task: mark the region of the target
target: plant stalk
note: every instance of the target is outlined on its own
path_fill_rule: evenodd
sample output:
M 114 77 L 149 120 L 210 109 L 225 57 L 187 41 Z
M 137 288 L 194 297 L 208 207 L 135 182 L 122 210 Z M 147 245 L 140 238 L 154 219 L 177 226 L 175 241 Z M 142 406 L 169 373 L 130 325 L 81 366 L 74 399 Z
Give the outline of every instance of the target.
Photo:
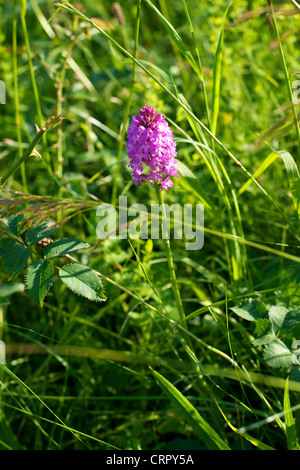
M 13 175 L 30 156 L 34 154 L 35 147 L 41 139 L 42 139 L 46 132 L 50 130 L 58 124 L 59 124 L 62 118 L 61 116 L 57 116 L 49 119 L 46 124 L 42 129 L 37 132 L 34 138 L 26 149 L 21 157 L 11 168 L 2 178 L 0 182 L 1 184 L 0 193 L 10 177 Z
M 164 229 L 164 224 L 162 224 L 162 237 L 164 241 L 169 271 L 171 283 L 172 283 L 172 288 L 176 303 L 178 314 L 183 327 L 186 327 L 185 315 L 180 294 L 177 282 L 175 270 L 172 255 L 170 241 L 167 234 Z M 157 197 L 159 204 L 162 208 L 163 220 L 167 220 L 166 215 L 165 206 L 163 200 L 163 190 L 156 184 L 154 185 Z

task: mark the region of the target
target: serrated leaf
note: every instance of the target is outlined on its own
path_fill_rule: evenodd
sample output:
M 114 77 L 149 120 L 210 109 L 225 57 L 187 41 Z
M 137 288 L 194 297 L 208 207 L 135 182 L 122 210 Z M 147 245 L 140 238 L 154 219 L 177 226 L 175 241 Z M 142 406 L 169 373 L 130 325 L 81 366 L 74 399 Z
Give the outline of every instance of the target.
M 43 305 L 43 301 L 47 293 L 53 282 L 53 267 L 51 263 L 46 260 L 41 260 L 39 259 L 32 262 L 28 268 L 28 272 L 26 278 L 26 286 L 31 297 L 37 304 L 41 306 Z
M 260 337 L 261 336 L 268 333 L 271 333 L 272 329 L 272 325 L 269 319 L 263 318 L 264 319 L 259 318 L 261 319 L 255 320 L 254 324 L 254 328 L 253 332 L 256 337 Z
M 78 240 L 71 238 L 62 239 L 56 240 L 52 242 L 45 248 L 44 257 L 45 259 L 49 259 L 67 254 L 78 250 L 91 247 L 88 243 Z
M 288 312 L 288 311 L 289 310 L 284 307 L 280 306 L 272 306 L 268 312 L 269 318 L 273 326 L 275 334 L 276 333 L 277 333 L 281 326 L 282 326 L 284 319 Z
M 49 224 L 49 222 L 42 222 L 42 223 L 34 227 L 30 227 L 27 232 L 26 235 L 26 242 L 30 245 L 36 244 L 39 241 L 47 237 L 59 228 L 58 226 L 53 224 Z
M 8 253 L 13 246 L 16 245 L 16 241 L 14 239 L 10 238 L 2 238 L 0 241 L 0 256 L 3 256 Z
M 292 353 L 283 342 L 277 339 L 266 346 L 265 346 L 264 350 L 263 357 L 265 361 L 269 366 L 274 368 L 287 367 L 292 364 Z
M 20 244 L 16 244 L 11 247 L 9 251 L 5 254 L 4 259 L 4 267 L 7 272 L 12 274 L 11 279 L 15 277 L 22 272 L 27 264 L 29 257 L 30 253 L 30 249 Z
M 59 275 L 61 279 L 73 292 L 90 300 L 97 302 L 101 302 L 106 300 L 102 283 L 99 276 L 95 271 L 88 267 L 80 264 L 75 263 L 63 266 L 59 271 Z
M 271 321 L 268 319 L 259 319 L 255 321 L 255 324 L 254 335 L 258 337 L 252 342 L 256 346 L 265 345 L 270 343 L 276 339 L 276 335 L 275 335 Z
M 253 299 L 250 298 L 245 300 L 240 307 L 232 307 L 231 310 L 238 315 L 246 320 L 250 321 L 254 321 L 259 319 L 260 318 L 266 318 L 267 316 L 267 310 L 264 304 L 261 302 L 257 300 Z
M 282 329 L 287 331 L 290 330 L 300 323 L 300 310 L 291 310 L 293 311 L 289 311 L 285 317 L 282 325 Z
M 9 214 L 11 215 L 7 216 L 8 227 L 11 233 L 18 237 L 21 233 L 22 229 L 22 225 L 20 224 L 19 224 L 23 219 L 24 218 L 23 214 L 16 215 L 14 214 Z

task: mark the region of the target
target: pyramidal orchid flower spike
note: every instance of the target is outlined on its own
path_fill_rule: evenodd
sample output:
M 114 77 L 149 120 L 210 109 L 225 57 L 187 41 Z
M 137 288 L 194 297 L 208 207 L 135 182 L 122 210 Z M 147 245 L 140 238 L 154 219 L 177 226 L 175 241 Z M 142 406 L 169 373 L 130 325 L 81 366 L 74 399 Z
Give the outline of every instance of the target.
M 134 115 L 128 129 L 127 140 L 127 150 L 130 161 L 129 166 L 133 171 L 133 183 L 137 183 L 139 187 L 143 179 L 147 180 L 152 186 L 156 181 L 164 191 L 173 186 L 173 181 L 169 178 L 174 177 L 178 177 L 177 169 L 176 150 L 176 144 L 173 138 L 173 134 L 169 126 L 164 117 L 160 113 L 156 114 L 155 108 L 147 106 L 140 110 L 139 115 Z

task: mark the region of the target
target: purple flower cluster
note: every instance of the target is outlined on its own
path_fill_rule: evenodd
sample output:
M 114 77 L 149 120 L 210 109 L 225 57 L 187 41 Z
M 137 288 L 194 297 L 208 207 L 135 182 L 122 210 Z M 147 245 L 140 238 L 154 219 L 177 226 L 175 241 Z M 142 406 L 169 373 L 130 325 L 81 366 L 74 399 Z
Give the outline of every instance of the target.
M 140 110 L 139 115 L 134 115 L 129 126 L 127 138 L 128 140 L 126 148 L 127 148 L 130 161 L 129 166 L 133 171 L 133 183 L 137 183 L 140 187 L 142 179 L 147 180 L 152 186 L 155 181 L 160 182 L 161 188 L 166 190 L 174 185 L 170 177 L 178 177 L 177 169 L 176 150 L 176 144 L 173 139 L 173 134 L 162 114 L 158 113 L 157 116 L 155 109 L 149 106 L 147 106 Z M 164 179 L 163 174 L 166 176 Z

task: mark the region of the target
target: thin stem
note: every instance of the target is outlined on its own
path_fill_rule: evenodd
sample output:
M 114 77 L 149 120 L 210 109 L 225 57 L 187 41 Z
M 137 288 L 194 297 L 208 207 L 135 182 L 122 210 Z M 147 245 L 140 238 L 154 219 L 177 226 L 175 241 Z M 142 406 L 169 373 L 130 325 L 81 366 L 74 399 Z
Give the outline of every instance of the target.
M 71 56 L 73 48 L 78 38 L 75 38 L 70 44 L 66 54 L 64 60 L 60 74 L 57 81 L 57 100 L 56 115 L 61 115 L 62 113 L 63 95 L 63 91 L 68 64 L 68 60 Z M 59 178 L 62 178 L 63 172 L 63 134 L 61 125 L 59 126 L 57 132 L 57 169 L 56 173 Z
M 14 0 L 13 7 L 13 32 L 12 36 L 13 58 L 13 73 L 14 93 L 15 115 L 15 120 L 17 136 L 19 159 L 22 155 L 22 139 L 20 119 L 19 104 L 18 74 L 17 55 L 17 30 L 16 7 L 16 0 Z M 22 183 L 24 192 L 28 192 L 27 189 L 27 182 L 25 165 L 22 165 L 21 169 Z
M 54 127 L 61 122 L 62 116 L 57 116 L 49 119 L 46 124 L 42 129 L 38 131 L 34 138 L 25 151 L 21 157 L 2 178 L 1 181 L 0 193 L 10 177 L 18 170 L 21 166 L 34 152 L 35 148 L 38 143 L 43 137 L 47 131 L 51 130 Z
M 19 0 L 20 14 L 21 23 L 28 63 L 29 71 L 31 79 L 33 91 L 33 94 L 36 106 L 37 116 L 39 121 L 38 125 L 41 126 L 44 120 L 42 112 L 41 107 L 38 88 L 36 81 L 33 64 L 32 62 L 30 45 L 26 20 L 26 1 Z M 51 164 L 51 160 L 48 148 L 46 136 L 44 134 L 43 138 L 43 142 L 45 146 L 44 150 L 45 154 L 45 161 L 44 163 L 48 172 L 50 176 L 54 179 L 53 169 Z
M 168 236 L 164 229 L 164 223 L 162 223 L 162 237 L 164 241 L 167 259 L 170 277 L 172 285 L 172 288 L 175 299 L 180 320 L 182 323 L 183 327 L 186 327 L 185 320 L 185 315 L 179 290 L 177 282 L 173 260 L 172 255 L 169 237 Z M 163 190 L 155 183 L 155 189 L 158 201 L 161 208 L 162 208 L 163 220 L 166 220 L 166 215 L 165 206 L 163 200 Z
M 115 173 L 114 177 L 112 193 L 112 205 L 115 205 L 115 203 L 117 192 L 117 187 L 120 170 L 122 154 L 123 149 L 127 123 L 129 115 L 133 93 L 136 77 L 136 73 L 137 63 L 134 61 L 133 63 L 131 84 L 129 96 L 127 101 L 123 119 L 122 124 L 117 156 L 117 164 Z M 141 7 L 141 0 L 137 0 L 136 24 L 135 25 L 135 37 L 133 57 L 136 58 L 137 52 L 138 43 L 139 35 L 140 15 Z
M 0 193 L 7 181 L 21 166 L 32 154 L 34 150 L 35 147 L 42 137 L 46 131 L 46 129 L 45 128 L 38 132 L 28 147 L 25 151 L 22 156 L 12 167 L 3 177 L 1 181 L 1 184 Z

